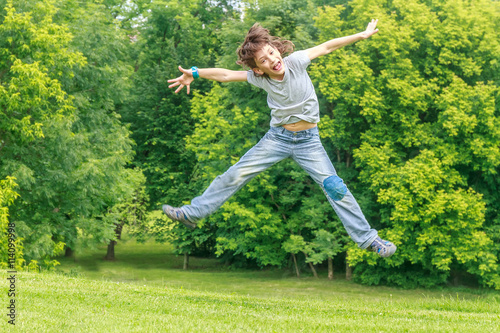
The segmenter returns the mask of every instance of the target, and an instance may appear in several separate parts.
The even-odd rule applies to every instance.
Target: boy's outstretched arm
[[[199,77],[202,78],[213,80],[220,82],[226,82],[247,81],[247,71],[235,71],[226,69],[218,68],[207,68],[203,69],[198,69]],[[194,79],[193,74],[191,69],[185,69],[179,66],[179,70],[184,74],[175,79],[168,80],[169,83],[173,83],[168,87],[171,88],[178,87],[175,91],[176,94],[186,86],[188,95],[190,92],[190,85]]]
[[[335,50],[360,40],[366,39],[370,37],[379,31],[376,27],[378,20],[373,20],[373,19],[368,25],[366,30],[360,33],[348,36],[333,39],[324,43],[308,49],[306,50],[311,61],[316,58],[330,53]]]

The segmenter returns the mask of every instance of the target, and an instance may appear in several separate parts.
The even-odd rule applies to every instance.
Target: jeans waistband
[[[283,127],[271,127],[269,131],[269,132],[274,133],[280,134],[292,137],[304,137],[311,136],[315,134],[319,134],[318,126],[305,130],[299,131],[290,131],[288,130]]]

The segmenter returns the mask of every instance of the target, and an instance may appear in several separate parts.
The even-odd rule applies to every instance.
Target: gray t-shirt
[[[270,125],[273,127],[278,127],[283,125],[297,122],[303,120],[313,123],[318,123],[320,119],[319,114],[319,106],[314,87],[306,69],[311,62],[306,51],[297,51],[284,58],[285,71],[283,80],[279,81],[263,76],[257,76],[251,69],[247,73],[247,81],[251,84],[263,89],[268,93],[267,101],[271,111],[271,120]]]

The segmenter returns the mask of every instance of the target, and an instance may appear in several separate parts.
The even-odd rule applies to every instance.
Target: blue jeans
[[[224,174],[217,176],[202,195],[193,199],[190,205],[186,205],[181,208],[190,222],[194,222],[211,214],[254,177],[281,160],[290,157],[300,165],[324,191],[328,200],[340,219],[349,235],[360,248],[367,248],[377,236],[377,231],[371,228],[353,196],[337,175],[336,171],[326,153],[320,139],[317,127],[303,131],[293,132],[280,127],[271,127],[262,139],[253,147],[235,164],[228,169]],[[330,180],[334,180],[335,187],[340,189],[340,197],[331,192],[326,184],[331,184]]]

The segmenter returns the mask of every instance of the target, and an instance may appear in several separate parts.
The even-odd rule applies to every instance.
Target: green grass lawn
[[[182,258],[171,254],[171,247],[150,242],[144,245],[129,241],[116,246],[117,261],[111,262],[104,261],[105,248],[77,255],[76,259],[62,258],[58,272],[40,274],[25,272],[17,273],[17,311],[16,330],[23,332],[368,332],[500,332],[500,292],[467,289],[417,290],[405,290],[386,287],[374,287],[362,286],[346,280],[340,275],[330,282],[323,275],[319,280],[309,277],[297,279],[289,272],[281,270],[250,271],[246,270],[229,270],[213,260],[191,258],[189,271],[182,270]],[[5,310],[7,303],[7,283],[2,283],[2,298]],[[10,328],[5,315],[0,331]]]

